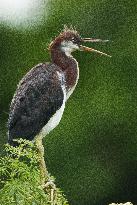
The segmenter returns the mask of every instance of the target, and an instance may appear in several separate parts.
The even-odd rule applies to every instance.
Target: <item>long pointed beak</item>
[[[85,51],[98,53],[102,55],[108,56],[109,57],[113,57],[105,53],[98,50],[95,50],[95,49],[84,46],[80,45],[80,47],[79,47],[81,51]]]
[[[102,55],[108,56],[109,57],[113,57],[105,53],[98,50],[95,50],[95,49],[80,45],[79,47],[81,51],[85,51],[98,53]],[[82,38],[82,41],[85,42],[103,42],[104,43],[110,41],[108,40],[95,39],[91,38]]]
[[[82,38],[82,41],[85,42],[108,42],[109,40],[96,39],[90,38]]]

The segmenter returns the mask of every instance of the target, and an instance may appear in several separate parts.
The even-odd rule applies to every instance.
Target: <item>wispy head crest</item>
[[[70,32],[76,34],[78,34],[77,30],[76,29],[76,28],[71,25],[69,27],[66,25],[64,25],[63,33],[64,32]]]

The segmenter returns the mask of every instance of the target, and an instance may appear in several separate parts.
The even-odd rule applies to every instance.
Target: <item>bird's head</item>
[[[59,49],[59,50],[63,51],[66,55],[70,56],[72,52],[78,50],[83,51],[94,52],[98,53],[102,55],[107,55],[105,56],[111,57],[111,56],[107,54],[97,50],[81,45],[82,43],[89,42],[93,43],[98,42],[107,42],[108,40],[95,39],[91,38],[82,38],[76,30],[72,28],[65,27],[63,31],[51,42],[49,46],[49,50]]]

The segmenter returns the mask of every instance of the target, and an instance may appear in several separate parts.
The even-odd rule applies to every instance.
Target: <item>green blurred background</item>
[[[78,52],[73,54],[79,63],[80,71],[80,79],[76,90],[68,102],[60,125],[44,139],[47,165],[50,173],[55,176],[57,185],[64,191],[71,205],[104,205],[113,202],[123,202],[130,201],[137,204],[137,60],[136,56],[137,40],[137,1],[132,0],[55,0],[43,1],[41,0],[34,10],[34,4],[31,9],[32,16],[27,18],[23,21],[15,11],[14,18],[5,19],[0,18],[0,104],[0,130],[1,138],[0,143],[2,152],[3,146],[7,139],[6,134],[6,123],[8,116],[9,105],[17,84],[24,74],[33,66],[41,62],[50,61],[50,55],[46,49],[48,44],[61,30],[64,24],[74,25],[83,37],[94,37],[111,40],[106,44],[100,44],[88,45],[112,55],[111,59],[97,54]]]

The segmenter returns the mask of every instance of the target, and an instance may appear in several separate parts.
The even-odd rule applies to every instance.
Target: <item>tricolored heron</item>
[[[68,99],[73,92],[77,84],[79,77],[79,70],[78,63],[71,54],[74,51],[78,50],[83,51],[94,52],[98,53],[102,55],[110,56],[104,53],[99,51],[92,48],[86,47],[80,44],[87,42],[106,42],[107,40],[96,39],[90,38],[81,38],[77,31],[66,27],[50,44],[49,46],[49,50],[51,54],[51,63],[42,63],[37,65],[30,70],[23,78],[19,83],[10,106],[10,111],[8,123],[8,135],[9,143],[13,145],[15,139],[21,138],[35,141],[39,151],[40,161],[40,167],[41,173],[43,177],[43,184],[47,179],[47,171],[44,159],[44,149],[42,144],[42,140],[44,136],[45,136],[58,125],[62,117],[66,103]]]

